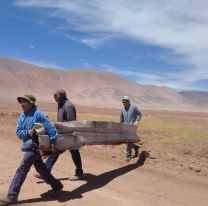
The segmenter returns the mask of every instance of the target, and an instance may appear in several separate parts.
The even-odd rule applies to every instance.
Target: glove
[[[32,139],[36,137],[36,132],[34,128],[30,130],[29,129],[28,134],[31,138]]]
[[[51,145],[51,149],[52,153],[54,153],[58,152],[58,147],[56,143],[52,143]]]

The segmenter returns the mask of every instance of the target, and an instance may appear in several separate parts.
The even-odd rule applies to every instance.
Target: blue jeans
[[[75,175],[80,176],[78,175],[83,175],[82,165],[81,156],[79,150],[69,150],[71,154],[72,158],[73,161],[76,167],[76,170]],[[56,155],[56,156],[49,157],[46,162],[47,163],[45,163],[48,170],[51,171],[51,170],[53,166],[57,160],[59,156],[60,155]]]
[[[31,167],[33,165],[38,173],[40,173],[40,174],[47,184],[50,184],[53,190],[55,190],[61,187],[61,182],[53,177],[50,172],[46,167],[42,160],[42,159],[39,153],[36,151],[30,150],[32,151],[29,151],[25,152],[23,159],[20,166],[19,167],[16,171],[15,175],[9,188],[8,195],[10,198],[17,197],[18,197],[21,187],[22,186]]]

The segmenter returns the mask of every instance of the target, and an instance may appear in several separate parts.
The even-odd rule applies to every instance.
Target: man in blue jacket
[[[128,96],[124,96],[122,99],[123,106],[124,106],[122,110],[121,111],[120,119],[120,123],[126,124],[137,125],[137,124],[141,119],[142,115],[138,108],[135,106],[131,105],[130,100]],[[128,143],[130,144],[127,144],[127,151],[125,159],[126,161],[130,161],[132,152],[132,149],[136,150],[135,151],[135,157],[139,156],[138,155],[138,151],[139,149],[138,145],[132,143]]]
[[[20,190],[32,165],[34,165],[37,172],[41,174],[42,177],[46,183],[51,185],[52,189],[52,194],[55,195],[61,191],[63,187],[62,183],[58,180],[54,178],[43,162],[41,157],[37,150],[37,145],[33,142],[33,138],[35,135],[35,130],[33,129],[34,123],[42,123],[48,132],[51,141],[51,145],[54,150],[56,147],[57,131],[51,123],[44,113],[37,109],[35,104],[36,98],[32,95],[26,95],[17,98],[18,102],[20,103],[23,110],[18,119],[16,133],[18,137],[22,140],[21,150],[25,153],[22,161],[19,167],[16,171],[16,173],[9,188],[8,194],[5,199],[0,201],[7,204],[16,204]]]

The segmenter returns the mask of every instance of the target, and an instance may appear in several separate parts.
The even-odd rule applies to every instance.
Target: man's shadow
[[[52,201],[56,200],[60,202],[64,202],[75,199],[79,199],[83,197],[83,194],[102,187],[109,183],[110,182],[114,179],[127,173],[143,165],[145,161],[149,154],[147,152],[143,151],[140,155],[140,156],[137,162],[133,164],[127,165],[120,168],[109,171],[99,175],[95,175],[87,173],[85,176],[84,181],[86,181],[86,183],[77,188],[70,192],[71,191],[62,191],[56,198],[52,198],[47,194],[49,193],[43,193],[40,198],[36,198],[25,200],[19,201],[18,204],[33,203],[39,202]]]

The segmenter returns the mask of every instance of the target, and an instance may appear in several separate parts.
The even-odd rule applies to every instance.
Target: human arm
[[[39,111],[38,114],[38,119],[41,124],[42,122],[42,124],[47,131],[50,139],[52,143],[55,143],[58,136],[58,134],[57,130],[53,125],[51,122],[44,113],[43,113]]]
[[[30,130],[26,129],[23,128],[22,119],[21,115],[20,115],[17,122],[16,130],[16,134],[21,140],[25,141],[30,138],[28,132]]]
[[[142,115],[138,108],[136,107],[135,106],[135,111],[136,119],[134,123],[134,125],[137,125],[140,120],[141,120],[142,116]]]
[[[121,110],[120,117],[120,123],[123,123],[124,121],[123,112]]]

